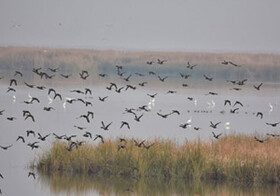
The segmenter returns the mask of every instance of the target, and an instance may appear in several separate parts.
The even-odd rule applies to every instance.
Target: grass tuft
[[[136,146],[133,139],[126,141],[125,148],[117,149],[120,144],[119,140],[107,140],[104,144],[100,143],[97,145],[85,144],[77,148],[73,148],[71,152],[65,149],[69,144],[65,142],[55,141],[49,151],[43,153],[33,165],[41,172],[46,173],[65,173],[91,174],[97,176],[120,176],[138,179],[142,177],[165,178],[165,179],[180,178],[191,180],[209,180],[242,182],[251,183],[280,183],[280,143],[279,139],[271,138],[263,143],[256,142],[252,136],[236,135],[230,135],[222,138],[218,140],[206,142],[187,142],[182,145],[179,145],[169,140],[155,139],[152,141],[145,142],[146,145],[154,143],[148,150],[142,146],[140,148]]]

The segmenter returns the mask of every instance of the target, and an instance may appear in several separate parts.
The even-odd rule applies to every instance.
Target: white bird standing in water
[[[155,98],[151,98],[148,104],[148,107],[150,111],[155,105]]]
[[[17,102],[16,101],[16,97],[17,96],[13,95],[13,103]]]
[[[53,101],[49,95],[48,97],[49,103],[47,104],[51,104]]]
[[[269,113],[271,113],[273,110],[273,106],[270,102],[269,104],[269,108],[270,107]]]
[[[230,129],[230,122],[226,122],[224,125],[225,129],[228,130]]]

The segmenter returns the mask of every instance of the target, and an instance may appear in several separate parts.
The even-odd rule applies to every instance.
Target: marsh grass
[[[104,144],[100,143],[97,145],[89,144],[85,144],[70,152],[66,150],[68,143],[55,141],[49,151],[44,152],[34,164],[33,166],[43,173],[68,173],[91,174],[97,176],[120,176],[135,179],[140,179],[141,177],[170,179],[173,178],[193,180],[212,180],[223,181],[225,180],[244,183],[280,183],[280,140],[272,138],[263,143],[256,142],[252,136],[236,135],[230,135],[214,141],[204,142],[195,141],[189,142],[179,145],[170,140],[156,139],[144,143],[155,143],[149,150],[135,146],[133,139],[130,140],[125,144],[126,148],[118,150],[119,140],[107,140]]]

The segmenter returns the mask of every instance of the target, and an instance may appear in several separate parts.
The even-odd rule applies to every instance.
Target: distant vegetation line
[[[80,81],[78,70],[85,69],[93,73],[101,73],[109,74],[115,72],[115,65],[120,65],[125,67],[127,71],[134,72],[140,72],[144,73],[155,70],[158,73],[168,75],[170,79],[180,77],[177,72],[184,72],[188,61],[198,65],[193,74],[193,79],[203,74],[211,73],[217,79],[223,80],[228,79],[236,79],[240,80],[246,78],[250,79],[250,81],[273,82],[280,82],[280,55],[258,54],[229,54],[174,52],[131,52],[109,51],[82,50],[60,49],[26,48],[1,47],[0,50],[0,74],[13,74],[14,70],[23,71],[27,71],[31,75],[26,77],[31,81],[35,82],[40,79],[33,76],[31,70],[40,67],[45,71],[50,67],[59,67],[60,71],[65,73],[78,73],[72,75],[72,80],[68,83],[79,83]],[[233,71],[229,66],[220,64],[225,60],[230,60],[239,64],[247,68],[241,71],[237,69]],[[168,59],[165,63],[159,66],[146,64],[149,61],[155,61],[158,59]],[[93,82],[98,82],[98,78],[88,78]],[[56,76],[54,79],[59,80]]]
[[[58,141],[54,142],[50,150],[46,151],[34,162],[33,167],[44,173],[54,173],[88,174],[96,176],[121,176],[135,179],[156,177],[155,178],[173,179],[180,178],[191,180],[197,180],[201,181],[205,180],[232,181],[240,183],[280,183],[280,143],[279,139],[270,138],[264,143],[256,142],[254,138],[250,136],[240,135],[231,135],[214,141],[202,142],[197,141],[193,142],[186,142],[182,145],[178,145],[172,141],[168,140],[156,139],[149,141],[139,141],[132,139],[127,140],[119,139],[107,140],[96,145],[88,144],[74,145]]]

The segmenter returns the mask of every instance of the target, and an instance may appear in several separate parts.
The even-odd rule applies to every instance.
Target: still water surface
[[[208,141],[213,140],[212,130],[217,134],[222,133],[222,137],[227,134],[237,133],[257,135],[264,138],[267,132],[279,134],[279,126],[273,127],[266,124],[280,122],[280,84],[264,84],[260,91],[253,88],[253,83],[248,82],[240,91],[232,90],[233,85],[225,83],[212,86],[205,82],[199,85],[194,84],[189,87],[182,87],[179,78],[174,78],[168,82],[161,82],[155,77],[149,76],[144,79],[134,76],[128,83],[117,77],[101,78],[97,84],[87,84],[84,80],[79,84],[63,85],[59,82],[48,82],[40,81],[40,85],[47,87],[43,90],[27,87],[24,83],[27,78],[16,77],[19,85],[11,87],[16,88],[16,92],[7,92],[9,84],[8,79],[0,84],[0,110],[5,110],[0,117],[1,126],[0,135],[0,144],[3,146],[14,145],[7,150],[0,149],[0,172],[5,178],[0,180],[0,187],[4,195],[133,195],[247,195],[278,195],[278,190],[276,186],[254,187],[242,187],[229,184],[200,184],[188,182],[181,180],[169,182],[160,182],[154,179],[135,181],[120,179],[103,179],[81,176],[70,177],[64,176],[47,176],[36,173],[36,179],[28,176],[30,163],[40,155],[43,151],[47,150],[55,139],[52,133],[59,135],[77,135],[75,139],[85,141],[89,143],[99,143],[83,136],[87,130],[93,134],[101,134],[105,139],[120,137],[146,139],[161,138],[170,139],[179,143],[198,139]],[[126,108],[134,108],[137,115],[144,114],[139,123],[134,120],[134,115],[125,112]],[[123,86],[121,93],[106,89],[111,82],[115,82],[119,88]],[[89,111],[94,112],[94,118],[88,123],[85,118],[79,117]],[[88,106],[80,101],[76,101],[71,104],[65,100],[80,98],[93,104]],[[47,94],[50,88],[61,94],[62,100],[54,98],[53,93]],[[34,117],[35,122],[30,118],[23,117],[23,110],[29,110]],[[101,120],[106,124],[113,122],[107,132],[101,129]],[[40,148],[32,150],[27,144],[39,141]],[[174,113],[165,118],[160,117],[157,113],[162,114],[170,113],[174,110],[178,110],[180,115]],[[43,142],[38,140],[38,133],[43,135],[52,134]],[[35,101],[30,105],[23,102],[30,101],[32,96],[40,99],[40,104]],[[83,94],[71,91],[78,90],[85,92],[85,88],[89,88],[93,94]],[[120,128],[122,120],[130,123],[130,130],[126,127]],[[221,122],[216,129],[210,128],[210,120],[214,123]],[[32,130],[36,133],[35,137],[26,135],[26,130]],[[148,81],[147,85],[143,87],[138,86],[139,81]],[[127,84],[138,87],[135,89],[125,89]],[[43,110],[44,107],[53,107],[55,110],[47,111]],[[23,136],[26,141],[15,141],[19,136]],[[179,126],[185,123],[189,124],[185,130]],[[231,105],[224,105],[226,99],[231,101]],[[103,102],[98,99],[106,96],[109,97]],[[243,107],[239,104],[233,106],[236,101],[242,102]],[[259,112],[263,113],[263,118],[255,115]],[[145,105],[147,112],[138,108]],[[208,95],[209,91],[217,93],[217,95]],[[154,99],[146,94],[156,94]],[[8,117],[15,117],[14,121],[7,120]],[[234,114],[229,111],[238,108]],[[76,127],[84,127],[83,131]]]

